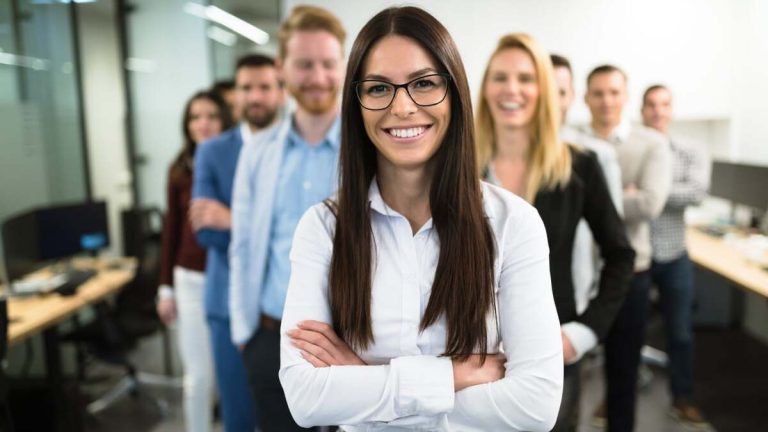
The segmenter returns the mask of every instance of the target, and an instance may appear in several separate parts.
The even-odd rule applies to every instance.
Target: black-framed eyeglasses
[[[354,81],[356,95],[362,107],[371,110],[383,110],[388,108],[393,101],[398,89],[403,88],[414,103],[422,107],[434,106],[442,102],[447,94],[450,75],[442,73],[436,73],[419,77],[403,84],[395,84],[380,80],[368,80]]]

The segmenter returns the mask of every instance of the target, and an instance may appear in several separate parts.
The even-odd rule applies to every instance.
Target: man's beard
[[[305,92],[312,89],[297,89],[289,88],[290,93],[300,107],[312,114],[321,114],[326,113],[335,107],[338,93],[338,88],[331,88],[323,87],[322,90],[329,90],[329,96],[318,100],[311,97],[305,96]]]
[[[250,126],[260,129],[264,128],[272,124],[277,116],[278,110],[276,109],[270,109],[266,108],[259,113],[255,115],[250,113],[250,112],[253,105],[243,110],[242,116]]]

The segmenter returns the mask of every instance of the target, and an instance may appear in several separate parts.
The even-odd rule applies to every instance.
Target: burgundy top
[[[160,284],[173,287],[173,267],[178,266],[201,272],[205,271],[206,251],[197,242],[189,221],[188,214],[191,197],[192,179],[192,172],[186,171],[182,174],[177,173],[171,168],[168,174],[167,197],[167,209],[164,221],[162,240],[160,279]]]

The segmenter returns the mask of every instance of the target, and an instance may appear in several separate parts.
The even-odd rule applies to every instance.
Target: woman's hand
[[[291,339],[292,344],[300,350],[303,358],[316,367],[321,367],[351,365],[366,365],[348,345],[337,336],[331,325],[318,321],[310,320],[299,322],[296,329],[291,330],[286,333]]]
[[[506,358],[504,354],[488,354],[484,363],[480,364],[481,354],[473,354],[465,361],[453,360],[454,388],[456,392],[471,386],[493,382],[502,379],[505,374],[505,369],[504,365]]]
[[[163,298],[158,301],[156,306],[158,315],[161,320],[165,325],[169,325],[173,323],[177,318],[177,313],[175,300],[172,296],[167,298]]]
[[[562,340],[563,346],[564,364],[568,365],[574,362],[577,356],[577,354],[574,348],[565,332],[561,331]]]

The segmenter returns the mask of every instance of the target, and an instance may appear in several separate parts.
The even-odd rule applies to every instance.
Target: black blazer
[[[604,175],[596,157],[592,152],[571,147],[572,163],[572,175],[567,185],[553,190],[540,191],[536,196],[534,204],[545,225],[550,251],[550,270],[554,297],[561,324],[573,321],[580,322],[592,329],[601,341],[606,335],[624,301],[633,272],[635,254],[627,237],[624,225],[613,204]],[[604,263],[600,277],[598,293],[581,316],[576,310],[572,272],[573,245],[577,224],[582,218],[586,220],[597,244]]]

